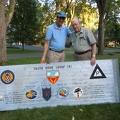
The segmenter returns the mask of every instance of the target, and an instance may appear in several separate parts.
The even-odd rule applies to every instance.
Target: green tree
[[[47,3],[42,5],[43,4],[39,4],[38,9],[37,7],[38,10],[37,15],[39,26],[39,33],[38,31],[39,40],[40,44],[44,44],[45,38],[46,29],[48,26],[49,25],[55,21],[56,15],[55,17],[54,13],[55,15],[54,10],[51,9],[53,4],[53,2],[48,4]]]
[[[86,0],[73,0],[75,1],[71,0],[53,0],[55,1],[49,4],[51,5],[48,5],[49,13],[47,14],[50,14],[49,17],[50,18],[49,21],[50,19],[55,20],[56,18],[56,13],[61,10],[66,12],[67,13],[67,17],[65,23],[68,27],[70,26],[71,22],[70,22],[72,18],[76,17],[80,17],[85,25],[85,26],[90,28],[91,29],[95,29],[97,27],[98,23],[98,13],[96,8],[93,8],[89,5],[88,5]],[[49,0],[48,4],[50,2]],[[50,24],[52,22],[51,20]],[[53,7],[51,7],[52,5]],[[52,8],[52,10],[50,9]]]
[[[86,27],[94,31],[95,30],[98,28],[98,13],[97,9],[93,7],[89,4],[85,3],[87,2],[85,1],[81,3],[79,3],[76,7],[76,13],[75,11],[76,14],[75,15],[79,17],[81,20],[84,26],[85,27]],[[78,12],[79,11],[81,12]]]
[[[6,45],[6,31],[7,27],[9,24],[12,18],[14,11],[15,4],[15,0],[8,0],[10,1],[6,0],[0,0],[0,63],[4,63],[7,62],[7,58]],[[9,5],[8,3],[9,1]]]
[[[22,47],[24,51],[24,44],[32,44],[36,42],[35,39],[36,41],[38,37],[37,33],[38,34],[39,27],[38,23],[37,14],[37,8],[38,2],[35,0],[16,0],[16,4],[15,11],[13,18],[10,25],[9,24],[8,35],[9,36],[11,40],[12,38],[14,42],[20,42],[22,43]]]
[[[114,0],[109,0],[108,4],[107,5],[107,12],[105,24],[105,40],[108,41],[115,40],[113,41],[120,42],[120,36],[119,38],[120,34],[119,36],[120,30],[120,26],[119,28],[120,25],[118,20],[120,19],[118,16],[119,15],[120,1]]]
[[[101,54],[102,55],[104,51],[104,34],[105,22],[106,12],[106,8],[108,0],[94,0],[96,1],[99,13],[99,19],[98,32],[98,54]]]

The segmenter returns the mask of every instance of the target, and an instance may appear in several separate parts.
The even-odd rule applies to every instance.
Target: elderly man
[[[63,24],[65,22],[66,14],[66,13],[61,11],[57,13],[57,17],[56,22],[48,26],[46,33],[46,40],[44,46],[43,57],[42,55],[41,63],[46,63],[46,55],[48,51],[48,61],[49,63],[56,62],[64,62],[65,58],[65,54],[64,50],[65,48],[66,38],[70,35],[71,31]]]
[[[75,18],[71,20],[71,25],[74,30],[74,32],[72,32],[67,42],[66,43],[66,47],[68,47],[72,46],[74,51],[74,61],[85,60],[90,60],[91,65],[94,65],[96,62],[96,41],[93,35],[92,31],[86,28],[82,27],[82,25],[78,18]]]

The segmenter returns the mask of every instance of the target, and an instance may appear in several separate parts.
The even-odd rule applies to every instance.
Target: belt
[[[79,55],[87,53],[93,51],[91,50],[86,50],[88,51],[80,52],[74,52]]]
[[[59,53],[61,53],[65,50],[58,51],[52,50],[50,47],[49,50]]]

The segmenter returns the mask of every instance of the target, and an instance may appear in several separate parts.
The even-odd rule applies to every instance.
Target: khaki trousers
[[[65,60],[65,52],[64,51],[61,53],[60,53],[53,51],[49,50],[48,53],[48,61],[49,63],[58,62],[64,62]]]
[[[83,54],[77,55],[79,54],[74,53],[74,61],[78,61],[89,60],[91,59],[92,52],[91,51]]]

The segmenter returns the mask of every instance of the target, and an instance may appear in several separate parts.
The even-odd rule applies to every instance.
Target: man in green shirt
[[[72,46],[74,51],[74,61],[85,60],[90,60],[91,65],[94,65],[96,62],[96,41],[92,32],[92,31],[86,28],[82,27],[82,25],[78,18],[75,18],[71,20],[71,25],[74,30],[75,31],[71,33],[69,38],[66,43],[66,47],[68,47]]]

